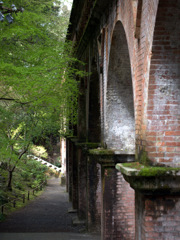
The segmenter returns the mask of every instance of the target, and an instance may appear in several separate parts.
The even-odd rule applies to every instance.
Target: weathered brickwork
[[[180,143],[180,127],[179,123],[180,109],[180,74],[179,70],[180,64],[180,56],[179,52],[180,46],[180,30],[178,22],[180,14],[180,3],[177,1],[160,1],[159,3],[155,27],[153,39],[152,53],[150,69],[150,74],[148,92],[147,124],[147,130],[148,128],[147,137],[148,147],[146,148],[149,153],[148,156],[156,162],[172,165],[179,165],[180,155],[179,149]]]
[[[179,196],[151,196],[143,195],[139,194],[136,198],[136,204],[140,211],[137,212],[137,216],[139,221],[139,235],[137,239],[142,239],[151,240],[155,239],[160,240],[176,240],[180,239],[180,203]],[[141,228],[140,230],[140,226],[142,226]]]
[[[97,71],[97,68],[94,57],[92,60],[91,71],[91,73],[89,87],[89,109],[88,120],[89,124],[88,129],[88,140],[91,142],[100,142],[101,138],[100,140],[100,95],[99,97],[100,91],[100,86],[99,75]]]
[[[121,173],[117,172],[117,170],[111,167],[102,167],[102,185],[103,183],[102,192],[102,197],[103,201],[102,206],[102,239],[107,240],[131,240],[135,239],[135,212],[134,208],[135,204],[134,195],[134,191],[124,179]]]
[[[77,152],[77,148],[75,144],[74,139],[70,141],[72,141],[72,158],[73,162],[72,167],[73,167],[72,174],[72,205],[73,209],[78,209],[78,186],[79,188],[78,183],[78,165]]]
[[[78,214],[79,218],[83,220],[86,219],[87,206],[87,202],[86,198],[87,194],[87,157],[85,153],[83,152],[82,148],[79,147],[78,150],[78,200]]]
[[[138,4],[132,3],[137,1],[118,1],[117,6],[112,6],[108,9],[113,9],[109,14],[109,18],[103,18],[106,33],[104,37],[105,38],[104,51],[104,110],[103,117],[105,120],[105,133],[108,128],[107,140],[111,139],[114,145],[111,143],[110,147],[118,147],[117,139],[119,139],[119,148],[121,148],[121,138],[118,134],[118,121],[121,121],[122,116],[128,120],[125,113],[123,113],[124,109],[118,101],[121,94],[114,96],[114,91],[117,91],[117,87],[112,88],[108,88],[108,82],[114,77],[111,73],[115,74],[121,70],[128,80],[128,75],[119,59],[122,54],[119,49],[123,46],[121,39],[114,52],[120,57],[113,56],[114,43],[113,36],[118,37],[116,33],[118,20],[122,22],[126,35],[131,66],[131,71],[133,86],[133,94],[128,91],[126,95],[134,97],[136,137],[136,147],[138,155],[141,158],[142,151],[145,150],[150,160],[156,163],[164,163],[172,166],[178,165],[179,153],[179,116],[180,111],[179,106],[180,97],[179,90],[179,47],[179,28],[177,27],[179,19],[179,2],[177,1],[149,1],[138,1]],[[114,115],[121,112],[121,117],[115,115],[115,131],[112,123],[112,127],[106,126],[106,120],[114,109]],[[111,91],[113,94],[114,104],[109,106],[108,96],[112,96]],[[135,38],[136,34],[137,25],[140,25],[139,35],[139,39]],[[131,17],[137,14],[140,15],[139,20]],[[133,20],[135,24],[137,21],[141,21],[134,27]],[[122,132],[123,137],[127,135]],[[117,138],[114,136],[116,131]],[[127,142],[123,139],[124,144]],[[162,17],[166,14],[166,18]],[[125,54],[123,58],[125,62]],[[119,66],[119,70],[115,63]],[[116,14],[113,10],[116,9]],[[127,125],[123,124],[124,128]],[[131,107],[133,110],[133,103]]]
[[[70,152],[69,145],[69,141],[66,137],[66,167],[65,171],[66,177],[66,191],[69,192],[69,150]]]
[[[87,200],[86,198],[87,204],[87,211],[88,217],[87,215],[88,221],[88,230],[94,232],[100,232],[101,226],[101,172],[100,165],[96,162],[98,161],[92,157],[94,156],[90,156],[88,157],[87,176]]]
[[[129,56],[128,50],[127,43],[124,30],[122,25],[119,20],[116,25],[113,33],[111,50],[110,55],[108,73],[106,94],[106,98],[105,131],[105,137],[104,141],[106,141],[108,147],[118,149],[125,150],[129,152],[135,152],[135,125],[134,114],[133,93],[131,72]]]
[[[68,142],[67,160],[68,176],[68,186],[70,198],[77,207],[79,218],[86,218],[88,229],[94,231],[101,231],[101,240],[118,239],[125,240],[180,239],[180,229],[178,225],[180,220],[179,205],[178,178],[172,176],[169,192],[162,191],[160,196],[157,188],[155,196],[152,186],[161,189],[163,183],[158,181],[158,175],[156,175],[156,184],[149,182],[148,174],[144,178],[145,184],[135,185],[136,200],[134,204],[134,191],[124,179],[120,172],[116,171],[112,165],[103,165],[100,159],[107,154],[109,163],[117,163],[114,159],[121,154],[121,162],[128,162],[128,154],[135,154],[137,162],[155,166],[180,167],[180,40],[180,0],[172,0],[74,0],[71,16],[68,39],[76,42],[76,57],[86,64],[78,68],[89,73],[84,77],[78,79],[80,92],[78,102],[77,138],[79,142],[100,143],[101,148],[96,151],[103,150],[98,157],[94,158],[92,153],[84,155],[81,147],[77,148],[73,143]],[[145,192],[140,193],[140,189],[147,184]],[[136,228],[134,228],[134,212]],[[164,184],[169,180],[165,179]]]
[[[66,159],[68,159],[66,166],[69,169],[67,170],[68,176],[67,174],[68,180],[68,186],[69,200],[72,201],[72,194],[73,178],[73,146],[71,141],[68,137],[67,142],[67,149],[68,153],[66,157]]]

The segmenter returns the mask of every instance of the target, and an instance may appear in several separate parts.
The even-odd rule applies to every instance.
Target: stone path
[[[79,240],[83,239],[90,240],[100,240],[100,236],[91,235],[83,232],[84,229],[83,226],[72,226],[72,218],[77,216],[73,213],[68,213],[68,208],[71,208],[71,205],[68,201],[68,195],[65,191],[65,187],[61,187],[57,178],[51,178],[48,182],[45,192],[39,197],[23,208],[15,212],[8,217],[4,222],[0,223],[0,239],[3,240],[41,240],[41,239],[46,240],[57,240]]]

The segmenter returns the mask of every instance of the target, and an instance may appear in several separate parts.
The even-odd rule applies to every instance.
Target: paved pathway
[[[72,226],[72,218],[77,216],[73,213],[73,214],[68,213],[68,208],[71,208],[71,205],[68,201],[68,195],[65,191],[65,187],[61,187],[57,178],[53,178],[48,181],[48,185],[44,193],[39,197],[23,208],[15,212],[8,217],[6,221],[0,223],[0,239],[3,240],[50,240],[79,240],[83,239],[90,240],[100,240],[100,236],[90,235],[86,233],[81,233],[83,229],[83,226]]]

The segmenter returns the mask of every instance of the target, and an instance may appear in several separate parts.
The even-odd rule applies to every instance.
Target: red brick
[[[175,131],[177,132],[173,131],[168,131],[170,132],[165,132],[165,135],[168,136],[180,136],[180,131]]]

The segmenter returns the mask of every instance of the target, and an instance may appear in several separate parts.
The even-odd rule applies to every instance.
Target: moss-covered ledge
[[[147,193],[145,194],[150,194],[173,193],[180,194],[180,167],[176,168],[168,167],[145,166],[136,162],[132,163],[120,163],[116,164],[116,169],[120,171],[123,175],[126,181],[130,183],[130,186],[136,190],[137,190]]]
[[[76,136],[66,136],[66,139],[72,142],[77,142],[78,141],[78,137]]]
[[[77,142],[76,145],[78,147],[87,149],[91,149],[98,148],[100,145],[100,143],[85,142]]]
[[[95,149],[89,149],[88,154],[90,158],[96,159],[97,162],[104,165],[104,166],[108,166],[115,167],[116,164],[120,162],[120,163],[133,162],[134,162],[135,156],[136,155],[132,154],[122,152],[122,153],[116,150],[111,149],[97,148]]]

